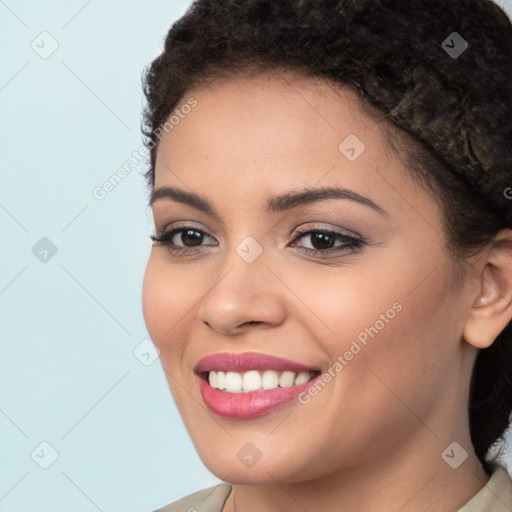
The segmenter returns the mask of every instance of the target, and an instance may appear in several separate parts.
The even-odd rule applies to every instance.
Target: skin
[[[196,248],[195,255],[171,255],[165,246],[153,244],[143,283],[143,313],[149,333],[160,350],[160,357],[175,403],[203,463],[218,478],[234,485],[223,511],[271,512],[304,510],[386,512],[457,511],[489,481],[475,454],[470,440],[467,407],[470,377],[477,349],[489,346],[511,318],[512,268],[510,231],[500,232],[496,242],[466,262],[467,276],[460,277],[461,264],[452,260],[445,249],[441,213],[434,199],[411,180],[407,170],[387,147],[378,126],[361,112],[354,92],[290,72],[224,79],[188,91],[182,104],[193,96],[199,103],[180,123],[162,137],[157,154],[155,187],[172,186],[201,195],[213,204],[221,219],[166,198],[152,204],[156,234],[181,222],[207,232],[197,247],[183,233],[173,236],[174,245]],[[199,359],[211,353],[256,351],[314,365],[327,371],[365,328],[372,326],[396,301],[403,307],[306,406],[295,400],[264,416],[244,420],[219,418],[205,407],[192,370]],[[365,196],[385,210],[386,215],[347,199],[326,199],[287,212],[265,213],[267,197],[302,188],[339,185]],[[325,229],[363,237],[367,244],[358,249],[310,257],[302,249],[321,247],[310,234],[296,239],[298,227]],[[355,161],[349,161],[337,148],[348,134],[356,134],[367,148]],[[440,455],[454,441],[468,451],[468,458],[455,470]],[[254,262],[248,264],[235,250],[250,235],[264,250]],[[251,468],[241,462],[236,453],[249,441],[262,455]]]

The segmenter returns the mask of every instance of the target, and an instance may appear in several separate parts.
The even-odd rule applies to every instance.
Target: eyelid
[[[297,233],[298,230],[311,230],[332,231],[348,237],[358,238],[362,241],[366,241],[362,235],[356,231],[350,230],[346,228],[335,226],[329,223],[313,222],[306,222],[293,228],[288,235],[290,237]],[[161,234],[179,228],[195,228],[205,233],[212,238],[215,238],[209,229],[204,227],[195,221],[184,220],[182,221],[170,222],[166,224],[159,230],[156,232]]]

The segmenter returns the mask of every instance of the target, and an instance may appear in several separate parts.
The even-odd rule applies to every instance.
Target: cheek
[[[147,329],[154,343],[159,344],[158,328],[159,320],[162,316],[161,308],[163,303],[161,299],[162,291],[161,281],[158,278],[158,274],[155,268],[155,260],[152,251],[145,270],[142,291],[142,305],[143,315]]]
[[[189,340],[190,324],[197,312],[198,305],[208,290],[208,281],[201,272],[187,271],[186,266],[171,265],[159,249],[152,251],[145,270],[142,292],[142,304],[143,314],[147,329],[153,341],[160,351],[162,363],[166,363],[166,367],[177,366],[186,348],[186,344]]]
[[[170,266],[162,262],[162,257],[153,250],[148,261],[145,271],[142,292],[142,304],[143,314],[148,331],[153,341],[161,351],[168,349],[167,339],[175,338],[180,325],[179,320],[184,315],[188,303],[186,295],[187,288],[180,281],[180,273],[172,270]]]
[[[303,271],[296,274],[293,279],[293,289],[303,304],[296,309],[302,320],[307,322],[307,326],[318,338],[332,358],[348,349],[352,340],[357,339],[362,343],[381,332],[388,331],[390,326],[401,313],[404,294],[400,288],[401,284],[396,278],[392,284],[393,276],[383,276],[380,268],[376,269],[370,265],[360,265],[358,269],[355,265],[351,267],[325,268],[311,272]]]
[[[454,331],[453,311],[450,306],[453,298],[446,284],[448,277],[442,264],[434,273],[423,272],[417,259],[409,257],[404,261],[381,261],[379,265],[361,265],[335,271],[331,269],[295,279],[293,288],[300,291],[307,309],[300,307],[302,321],[334,363],[341,357],[342,369],[339,364],[332,371],[337,375],[344,375],[336,385],[345,387],[344,391],[358,394],[370,402],[374,401],[372,397],[383,397],[392,392],[386,389],[386,384],[405,398],[417,399],[424,394],[425,386],[438,387],[451,357],[447,334]],[[420,277],[428,275],[428,282],[421,283]]]
[[[417,288],[411,293],[412,286],[397,279],[393,286],[386,286],[385,280],[380,286],[379,299],[366,295],[366,307],[361,303],[361,310],[351,312],[351,316],[345,316],[348,337],[344,338],[345,354],[353,359],[347,364],[344,374],[346,389],[358,389],[358,402],[367,404],[367,410],[380,411],[380,418],[388,418],[392,425],[396,418],[404,417],[415,423],[405,404],[414,404],[414,411],[421,417],[425,417],[436,407],[436,398],[442,395],[453,359],[457,340],[455,333],[453,315],[450,306],[453,298],[445,288],[442,271],[431,275],[428,284]],[[365,300],[363,296],[355,295],[361,299]]]
[[[185,296],[187,288],[183,288],[183,284],[179,282],[179,273],[171,270],[170,266],[162,261],[162,257],[153,250],[148,261],[145,271],[142,290],[142,303],[143,315],[148,333],[160,352],[160,361],[172,395],[180,414],[184,414],[182,399],[180,395],[181,386],[176,384],[182,380],[181,366],[182,362],[182,354],[185,348],[185,336],[182,332],[185,318],[186,300]]]

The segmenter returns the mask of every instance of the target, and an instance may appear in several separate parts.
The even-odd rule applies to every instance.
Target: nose
[[[226,259],[226,265],[222,267],[223,271],[215,280],[209,291],[202,300],[198,312],[199,318],[207,327],[224,336],[236,335],[250,328],[276,327],[283,322],[286,315],[286,305],[285,300],[286,288],[276,276],[277,271],[269,267],[262,255],[255,261],[248,263],[235,254],[233,258]]]

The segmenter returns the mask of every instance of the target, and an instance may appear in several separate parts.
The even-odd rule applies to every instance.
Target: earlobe
[[[482,349],[489,347],[512,319],[512,230],[506,229],[499,232],[493,241],[479,276],[478,294],[473,302],[464,330],[463,336],[467,343],[477,348]]]
[[[475,301],[473,305],[473,307],[479,307],[484,306],[489,303],[490,299],[488,296],[484,296],[480,295]]]

